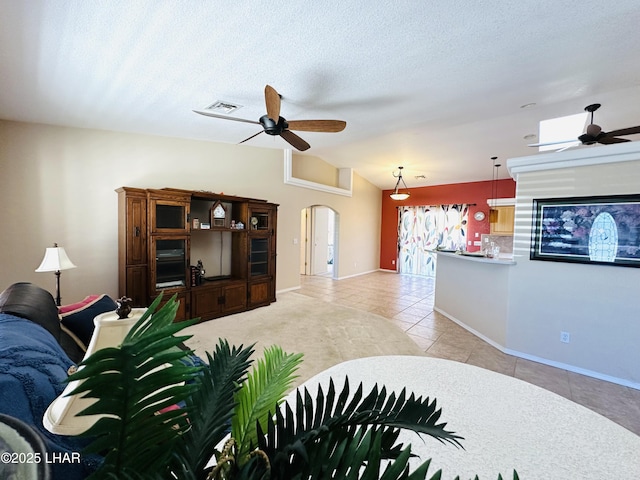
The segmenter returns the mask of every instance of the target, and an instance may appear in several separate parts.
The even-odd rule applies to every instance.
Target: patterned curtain
[[[454,250],[465,246],[469,209],[467,204],[455,204],[451,205],[429,206],[404,206],[398,208],[398,250],[399,272],[430,276],[435,276],[436,262],[436,255],[434,251],[437,247]]]

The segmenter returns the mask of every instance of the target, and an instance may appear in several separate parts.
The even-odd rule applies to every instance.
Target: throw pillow
[[[58,310],[60,315],[82,309],[88,305],[88,304],[93,302],[98,299],[102,295],[90,295],[86,297],[81,301],[71,304],[65,305],[58,307]]]
[[[116,302],[107,295],[103,294],[101,295],[92,295],[87,297],[81,302],[60,308],[60,315],[62,324],[72,332],[87,346],[90,342],[94,329],[94,319],[97,315],[115,310],[117,306]],[[69,307],[74,308],[69,311]]]

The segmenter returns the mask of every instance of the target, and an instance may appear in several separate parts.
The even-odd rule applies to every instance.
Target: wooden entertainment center
[[[147,307],[161,292],[166,300],[176,293],[181,304],[175,321],[195,318],[206,320],[263,306],[275,301],[277,205],[263,200],[205,192],[169,188],[147,189],[121,187],[116,190],[118,197],[119,296],[131,297],[134,307]]]

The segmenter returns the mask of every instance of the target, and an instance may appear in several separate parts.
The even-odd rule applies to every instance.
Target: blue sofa
[[[61,330],[57,307],[50,293],[32,284],[21,283],[13,285],[0,294],[0,413],[17,419],[31,426],[44,441],[48,456],[43,461],[48,461],[53,479],[70,480],[83,479],[94,470],[100,457],[79,455],[88,440],[78,437],[69,437],[52,434],[43,427],[42,419],[45,411],[51,402],[63,392],[69,368],[81,359],[82,352],[78,345]]]

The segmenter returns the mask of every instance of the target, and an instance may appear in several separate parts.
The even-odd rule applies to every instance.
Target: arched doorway
[[[339,214],[331,208],[323,205],[315,205],[301,209],[301,238],[302,238],[300,254],[300,274],[305,275],[313,275],[328,276],[332,278],[337,278],[338,272],[338,267],[337,263]]]

